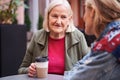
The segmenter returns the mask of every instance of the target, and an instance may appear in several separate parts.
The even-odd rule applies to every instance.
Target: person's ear
[[[73,18],[72,14],[69,18],[69,20],[70,22]]]
[[[95,14],[95,11],[96,10],[92,9],[90,14],[91,18],[94,18]]]

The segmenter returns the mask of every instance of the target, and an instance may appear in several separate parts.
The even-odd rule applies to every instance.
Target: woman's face
[[[84,16],[85,28],[85,33],[88,35],[93,35],[94,33],[93,20],[94,13],[93,13],[92,9],[90,9],[85,6],[85,12]]]
[[[48,20],[49,19],[48,21],[49,27],[50,32],[54,34],[62,34],[60,33],[64,34],[68,26],[69,22],[71,18],[68,14],[68,11],[66,7],[61,5],[59,5],[55,7],[50,11],[49,16]]]

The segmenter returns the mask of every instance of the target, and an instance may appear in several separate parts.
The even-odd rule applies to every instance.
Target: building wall
[[[79,12],[78,14],[79,9],[78,5],[79,6],[78,0],[69,0],[73,11],[73,17],[75,25],[75,26],[79,26],[79,21],[78,23],[79,17]]]
[[[70,3],[72,8],[73,12],[74,15],[73,15],[75,26],[76,26],[83,29],[84,28],[83,15],[84,10],[83,12],[84,8],[83,10],[84,6],[83,8],[84,2],[84,0],[69,0]]]
[[[46,0],[39,0],[39,12],[43,17],[44,15],[46,4]]]

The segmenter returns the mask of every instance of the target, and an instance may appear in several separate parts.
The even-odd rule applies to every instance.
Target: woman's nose
[[[62,20],[59,18],[57,18],[56,23],[61,23]]]

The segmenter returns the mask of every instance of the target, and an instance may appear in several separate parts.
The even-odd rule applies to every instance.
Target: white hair
[[[43,24],[43,28],[48,32],[49,32],[48,25],[49,27],[48,23],[48,19],[49,13],[55,6],[60,5],[64,5],[68,10],[68,12],[69,16],[73,16],[73,13],[70,5],[67,0],[53,0],[48,6],[45,10],[45,14]],[[66,31],[67,32],[71,32],[75,30],[75,25],[74,27],[73,19],[71,19],[69,23],[69,25]]]

